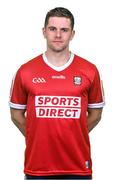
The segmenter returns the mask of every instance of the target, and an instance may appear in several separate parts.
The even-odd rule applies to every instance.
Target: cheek
[[[67,42],[71,40],[72,40],[73,36],[72,34],[68,34],[64,37]]]
[[[72,37],[70,36],[66,38],[66,40],[68,43],[71,39],[72,41]]]
[[[49,33],[45,33],[44,37],[49,40],[53,38],[53,34]]]

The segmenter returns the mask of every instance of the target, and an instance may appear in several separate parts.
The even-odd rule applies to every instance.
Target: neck
[[[62,66],[67,63],[70,58],[70,51],[63,52],[65,51],[61,52],[53,52],[51,53],[50,51],[46,51],[45,53],[48,60],[52,65],[57,66]]]

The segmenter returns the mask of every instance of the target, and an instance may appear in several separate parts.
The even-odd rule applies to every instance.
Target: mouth
[[[54,43],[64,43],[62,41],[56,40],[54,41],[52,42]]]
[[[60,40],[55,40],[52,42],[63,42]]]

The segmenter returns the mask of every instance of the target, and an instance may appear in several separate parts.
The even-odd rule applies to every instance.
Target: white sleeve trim
[[[102,102],[100,103],[88,104],[88,108],[102,108],[105,104],[105,102]]]
[[[9,106],[12,108],[19,109],[26,109],[27,105],[16,104],[11,102],[9,102]]]

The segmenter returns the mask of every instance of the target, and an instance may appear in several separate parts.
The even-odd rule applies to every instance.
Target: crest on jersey
[[[81,85],[82,81],[82,78],[77,76],[76,75],[73,79],[74,84],[77,85]]]

